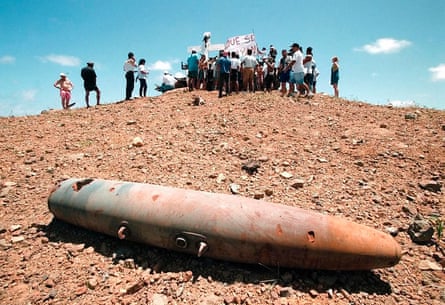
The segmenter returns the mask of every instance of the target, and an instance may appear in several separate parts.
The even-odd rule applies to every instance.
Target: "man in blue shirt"
[[[218,62],[220,69],[220,73],[218,85],[219,89],[219,98],[223,97],[222,96],[222,89],[225,84],[225,89],[226,95],[230,94],[229,79],[231,67],[231,61],[227,58],[228,54],[227,52],[220,52],[221,55],[218,61]]]
[[[190,91],[197,87],[198,70],[198,66],[199,60],[196,50],[193,49],[191,54],[187,60],[188,68],[188,86]]]

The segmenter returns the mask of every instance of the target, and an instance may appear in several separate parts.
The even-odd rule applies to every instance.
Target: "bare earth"
[[[377,106],[319,95],[311,99],[280,98],[277,92],[234,95],[218,99],[217,92],[176,90],[157,97],[104,105],[99,107],[46,111],[36,116],[0,118],[0,304],[327,304],[441,304],[445,303],[444,238],[440,241],[436,230],[432,243],[423,246],[412,242],[406,231],[417,213],[429,219],[445,219],[444,187],[440,190],[427,190],[419,186],[426,180],[443,186],[445,179],[445,112],[420,108],[396,108]],[[246,265],[195,257],[118,239],[73,226],[54,219],[47,207],[48,193],[56,182],[69,177],[86,177],[139,182],[230,194],[229,184],[236,183],[240,188],[238,196],[252,197],[338,216],[393,234],[402,247],[403,256],[399,264],[387,269],[353,272],[280,269],[257,265]],[[241,168],[249,160],[259,161],[258,173],[251,175]],[[197,94],[205,101],[204,105],[192,105]],[[302,187],[292,187],[295,178],[305,181]],[[292,174],[291,178],[283,177],[283,171]],[[132,143],[139,136],[143,143]]]

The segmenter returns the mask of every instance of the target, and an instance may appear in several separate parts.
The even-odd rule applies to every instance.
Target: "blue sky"
[[[330,60],[335,54],[340,60],[340,96],[349,99],[366,101],[374,104],[407,103],[414,101],[417,105],[445,110],[445,0],[390,0],[356,1],[349,0],[275,1],[206,1],[78,0],[0,0],[0,116],[37,114],[46,109],[61,109],[57,90],[52,86],[60,72],[66,72],[75,85],[72,99],[78,107],[84,107],[84,93],[80,70],[87,61],[94,61],[103,103],[123,100],[125,87],[122,65],[129,51],[133,51],[137,59],[145,58],[150,71],[149,82],[149,95],[155,95],[154,84],[159,83],[163,71],[180,72],[180,63],[188,58],[187,46],[200,45],[203,32],[212,32],[211,43],[223,43],[230,37],[254,32],[259,48],[274,44],[279,51],[296,41],[305,48],[311,45],[321,74],[318,83],[318,90],[332,94],[332,89],[329,85]]]

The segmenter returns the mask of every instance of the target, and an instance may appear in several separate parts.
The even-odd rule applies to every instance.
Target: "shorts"
[[[65,100],[69,100],[71,97],[71,92],[67,90],[60,90],[60,94],[61,98]]]
[[[188,77],[193,79],[197,79],[198,75],[198,71],[188,71]]]
[[[304,83],[304,72],[293,72],[293,70],[290,74],[290,82],[294,84],[300,85]]]
[[[96,86],[98,85],[89,84],[85,84],[84,87],[85,90],[88,91],[99,91],[98,87]]]
[[[288,71],[281,72],[279,76],[279,78],[280,82],[285,83],[285,82],[289,82],[290,78],[290,70],[286,70]]]

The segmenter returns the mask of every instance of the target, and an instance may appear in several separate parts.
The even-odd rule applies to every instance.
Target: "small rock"
[[[295,179],[291,182],[291,186],[296,189],[301,188],[304,186],[305,182],[303,179]]]
[[[310,288],[309,293],[312,298],[316,298],[319,294],[315,289],[311,289]]]
[[[133,258],[127,258],[129,259],[125,259],[123,263],[123,267],[129,269],[135,269],[136,267],[135,268],[135,263]]]
[[[90,290],[94,290],[98,285],[98,282],[96,278],[92,278],[88,280],[86,284],[87,286]]]
[[[242,165],[242,169],[244,170],[251,175],[252,175],[258,172],[258,167],[259,169],[260,165],[258,161],[252,161],[254,160],[247,162]]]
[[[167,305],[168,303],[168,297],[166,295],[162,294],[154,294],[152,298],[152,305]]]
[[[408,232],[409,236],[410,236],[412,241],[419,244],[424,244],[429,243],[433,240],[432,239],[434,233],[434,229],[430,222],[424,219],[422,219],[422,217],[418,215],[415,219],[413,223],[409,225]]]
[[[1,249],[5,250],[10,248],[13,245],[9,243],[4,239],[0,239],[0,249]]]
[[[11,241],[14,245],[14,243],[18,243],[24,241],[25,239],[25,237],[21,235],[19,236],[13,236],[11,239]]]
[[[125,123],[128,125],[135,125],[136,123],[136,121],[134,120],[130,120]]]
[[[226,179],[226,176],[224,174],[220,173],[220,175],[219,173],[216,179],[216,182],[219,184],[223,183]]]
[[[289,179],[293,177],[294,176],[290,173],[285,171],[286,172],[282,172],[281,171],[280,176],[286,179]]]
[[[442,271],[443,269],[441,265],[435,262],[430,261],[426,260],[421,260],[419,264],[419,269],[425,271]]]
[[[144,281],[142,280],[140,280],[130,284],[125,290],[126,290],[126,294],[133,294],[135,293],[144,287]]]
[[[196,106],[204,105],[205,103],[204,99],[199,96],[195,96],[193,100],[193,105]]]
[[[10,232],[14,232],[20,229],[21,229],[21,225],[11,225],[9,229]]]
[[[265,198],[264,197],[264,193],[255,193],[254,195],[254,199],[258,199],[257,200]]]
[[[288,297],[290,295],[291,289],[292,288],[287,287],[284,287],[280,288],[279,292],[279,296],[282,297]]]
[[[386,230],[390,235],[394,237],[397,236],[399,231],[398,228],[393,227],[389,227],[387,228],[386,229]]]
[[[423,181],[419,182],[419,185],[422,189],[437,193],[441,191],[441,185],[438,181],[434,181],[433,180],[429,181]]]
[[[405,115],[405,120],[415,120],[417,118],[417,114],[413,113],[408,113],[406,114]]]
[[[143,146],[143,142],[142,138],[138,137],[135,137],[132,142],[132,146],[137,147],[141,147]]]
[[[273,190],[271,189],[266,189],[265,192],[266,196],[272,196],[273,194]]]
[[[232,183],[229,186],[229,188],[233,195],[234,194],[239,194],[240,186],[238,184]]]

